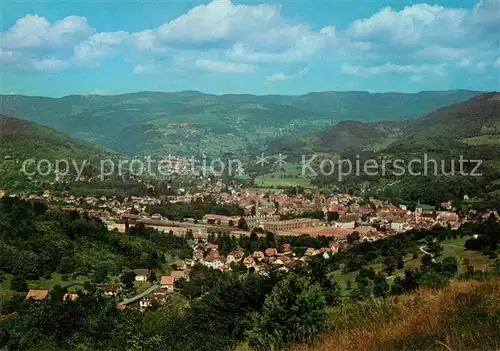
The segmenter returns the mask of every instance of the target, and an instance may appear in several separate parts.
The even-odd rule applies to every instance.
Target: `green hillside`
[[[98,165],[97,159],[106,159],[117,155],[105,149],[86,142],[76,140],[64,134],[53,129],[20,119],[0,115],[0,183],[2,188],[23,188],[28,184],[38,184],[44,181],[53,181],[56,176],[53,172],[44,177],[37,174],[28,176],[21,171],[25,161],[31,160],[26,167],[29,173],[35,172],[37,162],[43,159],[50,161],[53,167],[57,160],[67,160],[71,164],[73,160],[80,166],[84,160],[88,160],[89,166],[85,168],[82,174],[88,178],[93,172],[93,166]],[[67,176],[75,174],[74,169],[70,166]],[[61,171],[66,171],[61,162]],[[42,171],[46,171],[47,167],[41,167]]]
[[[405,137],[410,136],[417,138],[442,137],[458,139],[466,138],[489,134],[500,134],[500,94],[492,92],[477,96],[467,101],[452,105],[438,110],[422,117],[409,121]]]
[[[339,153],[349,149],[366,150],[364,149],[377,150],[384,148],[401,137],[406,121],[387,121],[383,122],[367,123],[356,121],[342,121],[337,124],[320,131],[311,132],[293,136],[285,136],[271,140],[267,145],[267,153],[274,154],[281,152],[290,156],[300,157],[301,154],[324,153]]]
[[[349,149],[364,150],[382,150],[387,148],[394,151],[406,149],[422,150],[449,149],[450,143],[462,148],[466,145],[497,145],[500,132],[500,94],[492,92],[480,95],[467,101],[442,108],[421,117],[400,121],[385,121],[370,123],[355,121],[347,121],[341,122],[324,130],[307,133],[291,137],[286,136],[270,141],[268,145],[269,152],[286,152],[292,149],[297,153],[311,152],[330,153],[338,153]]]
[[[112,96],[70,96],[54,98],[7,95],[1,97],[0,113],[25,119],[52,127],[77,138],[95,143],[124,153],[160,156],[170,153],[174,154],[219,156],[230,152],[238,154],[272,139],[325,129],[338,121],[351,120],[369,122],[385,120],[398,120],[421,115],[442,107],[471,98],[481,92],[459,90],[444,92],[425,92],[414,94],[402,94],[398,93],[376,94],[364,92],[322,92],[296,96],[268,95],[264,96],[246,95],[214,95],[191,91],[173,93],[141,92]],[[349,133],[341,137],[351,141]],[[325,149],[329,146],[326,140]]]

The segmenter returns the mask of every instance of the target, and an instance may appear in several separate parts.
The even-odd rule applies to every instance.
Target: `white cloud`
[[[442,76],[444,74],[443,70],[445,65],[443,64],[437,64],[407,65],[401,65],[390,63],[389,62],[382,65],[366,67],[347,64],[341,67],[341,73],[348,75],[378,75],[392,73],[400,73],[415,74],[430,73]]]
[[[154,66],[152,65],[134,65],[133,70],[134,73],[137,74],[145,74],[152,73],[154,70]]]
[[[195,61],[195,67],[204,70],[213,72],[226,73],[253,73],[257,68],[253,65],[242,63],[231,62],[212,60],[203,59],[199,59]]]
[[[422,81],[422,77],[419,75],[413,75],[409,77],[411,78],[410,79],[415,82],[420,82]]]
[[[7,32],[3,32],[1,36],[3,49],[19,49],[38,48],[50,46],[69,45],[73,44],[86,37],[93,31],[88,25],[86,17],[73,16],[69,16],[52,24],[45,18],[38,15],[29,14],[17,20],[17,21]]]
[[[96,65],[114,55],[122,54],[136,74],[149,73],[158,68],[166,71],[174,69],[189,70],[193,68],[222,73],[251,73],[265,65],[277,73],[266,78],[266,82],[295,78],[296,74],[283,72],[283,66],[288,63],[309,62],[319,57],[345,63],[340,71],[349,75],[370,75],[394,73],[406,74],[420,77],[424,74],[443,74],[443,68],[473,70],[482,62],[486,62],[483,71],[494,66],[498,59],[498,29],[500,25],[500,3],[496,0],[481,0],[471,9],[453,8],[423,3],[405,7],[398,11],[387,6],[369,17],[353,21],[346,30],[339,31],[333,23],[315,29],[305,23],[285,18],[278,4],[235,4],[228,0],[215,0],[207,4],[196,6],[184,14],[154,28],[146,28],[133,33],[122,31],[96,33],[88,24],[85,17],[69,16],[52,23],[42,16],[29,14],[21,18],[2,35],[1,63],[45,71],[57,71],[76,65]]]
[[[3,63],[5,63],[13,61],[15,58],[15,53],[12,51],[6,51],[0,48],[0,61]]]
[[[235,5],[230,1],[211,1],[209,4],[196,6],[187,13],[161,26],[157,30],[160,39],[169,42],[191,42],[195,43],[214,42],[224,40],[236,40],[253,32],[260,32],[267,29],[273,28],[276,23],[281,21],[280,10],[279,6],[266,4],[249,6],[247,5]]]
[[[133,35],[136,47],[143,51],[165,52],[173,50],[189,51],[198,52],[209,52],[216,55],[215,60],[257,64],[262,63],[302,61],[310,58],[333,42],[336,34],[334,28],[330,26],[325,27],[318,31],[314,31],[306,24],[288,20],[281,16],[281,6],[268,4],[250,5],[244,5],[234,4],[230,1],[213,1],[208,4],[196,6],[185,14],[157,28],[144,30]]]
[[[268,83],[290,79],[291,76],[286,74],[283,72],[278,72],[266,78],[266,83]]]
[[[71,65],[66,61],[57,59],[53,59],[49,58],[47,59],[31,61],[34,68],[40,71],[50,72],[54,72],[62,70],[67,68]]]
[[[165,50],[162,48],[155,31],[150,29],[141,31],[132,34],[133,43],[136,48],[141,51],[154,51],[161,52]]]
[[[474,68],[475,71],[481,73],[479,72],[484,72],[485,68],[486,70],[487,64],[485,61],[481,61],[477,63],[476,64]]]
[[[407,6],[399,12],[394,11],[391,7],[386,7],[369,18],[354,21],[349,28],[347,34],[354,40],[361,39],[381,43],[394,43],[404,46],[418,45],[424,40],[432,40],[432,44],[438,42],[449,35],[454,36],[459,34],[460,25],[467,13],[465,9],[453,9],[441,7],[436,5],[432,6],[427,4],[416,4],[411,6]]]
[[[280,81],[289,80],[301,77],[308,73],[309,69],[308,68],[304,68],[304,69],[292,74],[287,74],[283,72],[279,72],[271,75],[266,78],[265,82],[266,84],[275,82]]]
[[[496,59],[493,63],[493,67],[496,68],[500,69],[500,57]]]
[[[90,94],[91,95],[107,95],[105,91],[99,89],[95,89],[91,91]]]
[[[117,53],[121,50],[124,43],[129,36],[129,32],[121,31],[115,32],[106,32],[96,33],[83,42],[74,47],[74,59],[81,62],[100,60]]]
[[[460,67],[469,67],[472,63],[470,59],[466,58],[462,58],[460,62]]]

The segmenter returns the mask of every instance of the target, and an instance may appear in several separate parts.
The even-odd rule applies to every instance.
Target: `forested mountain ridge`
[[[290,137],[286,136],[272,140],[267,144],[268,153],[285,152],[291,150],[291,144],[295,153],[313,152],[338,153],[351,149],[360,151],[367,150],[377,151],[387,149],[395,151],[403,148],[416,148],[423,151],[428,144],[430,151],[436,147],[432,140],[438,140],[443,149],[447,149],[449,144],[454,142],[465,147],[469,145],[490,145],[500,143],[500,93],[491,92],[476,96],[466,101],[444,107],[419,117],[398,121],[381,121],[370,123],[358,121],[344,121],[329,127],[325,130],[306,133]]]
[[[414,94],[353,92],[320,92],[296,96],[274,95],[259,96],[242,94],[214,95],[191,91],[174,93],[144,92],[105,96],[95,95],[54,98],[8,95],[1,96],[0,113],[26,119],[55,128],[77,138],[93,142],[115,150],[131,154],[163,155],[173,153],[190,155],[202,151],[206,154],[213,155],[244,151],[267,140],[282,136],[323,129],[339,121],[350,120],[369,122],[384,120],[397,120],[422,115],[448,105],[468,99],[481,93],[475,91],[455,90],[440,92],[423,92]]]
[[[23,166],[29,166],[29,174],[36,168],[36,164],[42,160],[48,160],[53,167],[57,160],[66,160],[70,165],[73,161],[81,165],[83,161],[88,160],[90,166],[83,169],[82,175],[89,176],[92,172],[92,161],[116,157],[116,153],[84,141],[77,140],[65,134],[48,127],[17,118],[0,115],[0,183],[3,188],[7,187],[22,188],[36,180],[43,180],[39,175],[29,176],[22,172]],[[56,176],[50,171],[51,180]],[[73,174],[74,169],[69,169],[68,173]],[[93,165],[99,165],[97,161]],[[24,163],[29,161],[29,165]]]

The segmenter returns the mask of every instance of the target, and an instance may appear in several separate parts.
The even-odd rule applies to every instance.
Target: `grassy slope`
[[[415,292],[385,301],[371,302],[349,305],[332,313],[332,330],[318,337],[312,345],[297,345],[291,350],[316,350],[320,351],[345,350],[489,350],[500,349],[500,279],[483,282],[471,281],[454,283],[439,290],[421,289]]]
[[[463,273],[464,267],[462,264],[466,259],[475,269],[481,269],[490,265],[495,261],[478,251],[472,251],[466,250],[464,246],[465,242],[470,237],[461,237],[463,238],[451,239],[440,242],[443,247],[443,251],[436,259],[439,263],[448,257],[455,257],[459,265],[459,273]],[[348,272],[344,274],[341,268],[333,273],[334,279],[341,285],[344,290],[344,295],[349,295],[349,293],[346,289],[348,280],[354,283],[359,271]],[[411,267],[416,268],[420,267],[422,252],[417,252],[419,257],[413,260],[413,254],[407,254],[404,258],[405,265],[403,269],[394,271],[393,276],[404,276],[404,270]],[[377,272],[383,272],[384,267],[381,261],[375,261],[375,262],[368,264],[367,267],[371,267]]]

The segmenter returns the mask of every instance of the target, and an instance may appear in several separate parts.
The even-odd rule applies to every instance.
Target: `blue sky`
[[[114,94],[143,90],[165,91],[196,90],[212,93],[295,94],[328,90],[364,90],[378,92],[397,91],[406,92],[455,89],[500,90],[500,64],[499,51],[500,5],[497,0],[467,0],[415,2],[403,0],[393,1],[312,0],[294,1],[160,1],[34,1],[2,1],[1,74],[1,93],[6,94],[61,96],[75,94]]]

